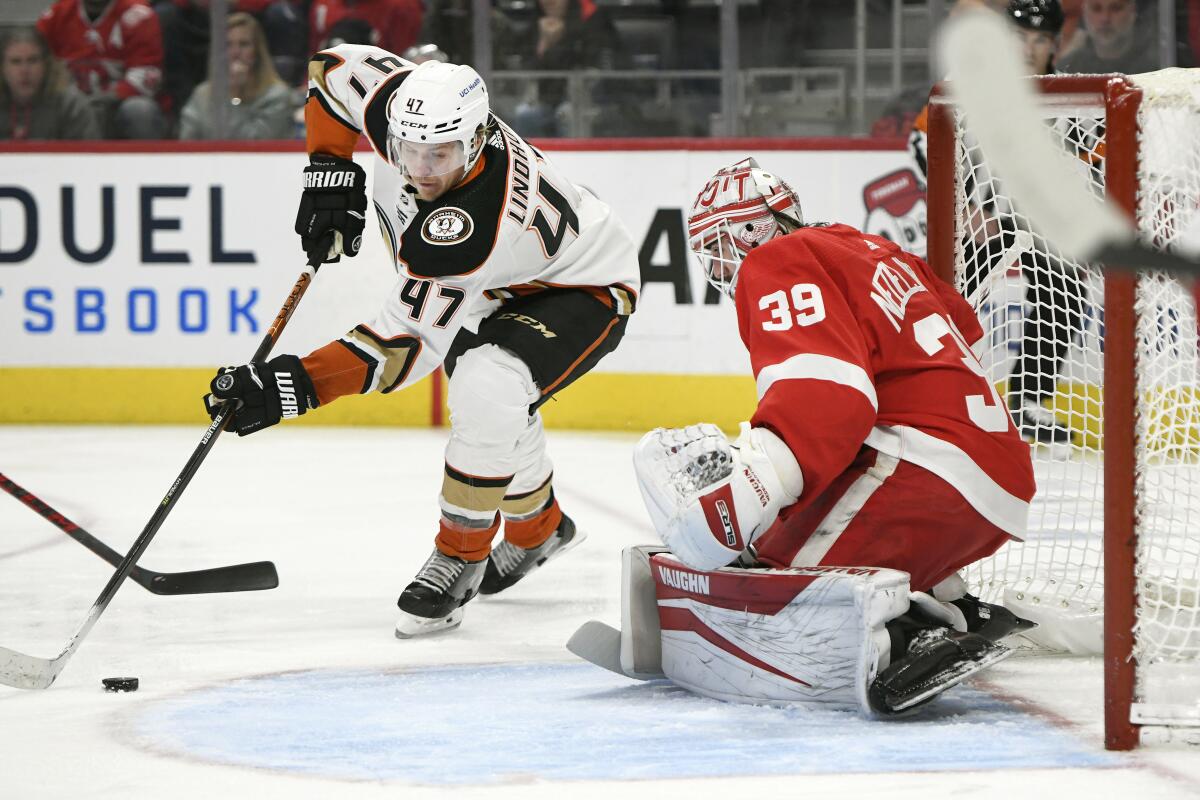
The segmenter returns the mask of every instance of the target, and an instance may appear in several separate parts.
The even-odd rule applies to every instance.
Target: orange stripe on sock
[[[492,540],[499,529],[500,517],[498,513],[493,524],[486,529],[470,528],[457,525],[443,517],[440,522],[440,528],[435,540],[436,548],[445,555],[456,557],[468,561],[479,561],[489,556]]]
[[[556,499],[548,508],[535,517],[522,521],[505,521],[504,539],[513,545],[526,549],[534,548],[546,541],[554,532],[562,521],[562,514]]]

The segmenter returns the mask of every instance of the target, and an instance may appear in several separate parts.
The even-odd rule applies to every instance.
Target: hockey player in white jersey
[[[617,347],[636,302],[640,270],[633,240],[606,204],[562,175],[547,159],[490,112],[486,85],[472,67],[435,62],[415,65],[376,47],[344,45],[315,54],[309,65],[310,89],[306,109],[308,165],[296,226],[306,253],[327,263],[358,254],[366,220],[365,171],[350,159],[362,135],[374,149],[373,202],[398,278],[377,317],[303,358],[289,355],[219,371],[205,400],[211,410],[227,399],[241,403],[230,425],[241,436],[326,405],[342,395],[403,389],[443,364],[449,377],[450,432],[440,496],[441,519],[433,553],[399,598],[398,638],[448,630],[462,623],[462,606],[475,595],[500,592],[583,538],[555,501],[539,406]],[[491,547],[503,521],[503,542]]]

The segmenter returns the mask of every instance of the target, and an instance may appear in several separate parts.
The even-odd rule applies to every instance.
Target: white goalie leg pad
[[[662,546],[629,546],[622,551],[622,617],[620,631],[598,620],[587,621],[573,634],[566,648],[576,655],[596,665],[631,678],[642,680],[660,679],[664,677],[661,664],[661,632],[659,627],[655,583],[651,573],[650,558],[656,554],[668,552]]]
[[[749,703],[811,703],[870,712],[866,689],[890,659],[890,638],[884,624],[909,610],[909,579],[907,573],[886,569],[839,567],[819,567],[775,570],[726,568],[708,571],[691,569],[668,553],[651,557],[651,567],[657,593],[664,674],[675,683],[696,693],[722,700]]]
[[[802,470],[787,445],[769,430],[743,425],[741,437],[731,445],[716,424],[700,424],[681,429],[657,429],[646,434],[635,447],[634,466],[647,510],[664,544],[684,562],[695,569],[712,569],[730,564],[776,519],[781,508],[796,501],[803,489]]]
[[[655,583],[651,570],[650,560],[654,555],[666,552],[662,546],[635,546],[625,548],[622,553],[622,610],[620,652],[621,669],[627,676],[643,679],[664,678],[662,666],[661,637]]]

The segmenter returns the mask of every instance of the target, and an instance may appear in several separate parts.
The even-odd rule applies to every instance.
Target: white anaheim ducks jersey
[[[352,388],[346,377],[322,381],[323,377],[346,373],[345,358],[331,360],[328,346],[304,360],[323,402],[351,391],[391,391],[411,384],[440,365],[460,328],[472,330],[508,296],[549,287],[584,287],[622,314],[632,313],[640,283],[638,258],[634,242],[607,204],[563,176],[543,155],[494,115],[489,117],[490,134],[481,157],[464,181],[433,202],[421,201],[387,157],[387,106],[415,65],[374,46],[344,45],[316,54],[310,64],[310,89],[306,117],[309,151],[350,157],[360,135],[366,136],[375,152],[373,199],[383,237],[400,277],[375,320],[357,327],[338,342],[358,360],[362,383]]]

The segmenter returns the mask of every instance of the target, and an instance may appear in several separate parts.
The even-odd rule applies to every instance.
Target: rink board
[[[62,145],[0,153],[0,422],[195,422],[199,398],[216,366],[243,362],[252,353],[304,263],[293,227],[303,155],[294,144],[248,152],[202,152],[188,145],[169,153],[133,144],[108,146],[103,153],[72,152]],[[636,428],[710,420],[731,428],[754,408],[749,366],[730,303],[707,286],[686,246],[685,215],[695,193],[716,169],[750,154],[793,181],[809,220],[836,220],[862,226],[868,220],[863,188],[908,164],[902,145],[892,142],[841,140],[704,140],[663,142],[614,141],[543,143],[564,172],[608,201],[639,247],[644,286],[622,346],[547,409],[548,423],[559,427]],[[323,267],[275,350],[305,354],[374,316],[397,276],[370,221],[359,257]],[[311,418],[318,424],[429,424],[439,419],[430,381],[400,393],[334,405]],[[357,158],[368,166],[373,156],[360,151]]]

